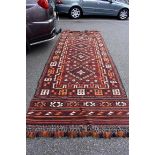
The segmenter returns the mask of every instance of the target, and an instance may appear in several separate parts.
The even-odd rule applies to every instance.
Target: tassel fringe
[[[27,128],[26,136],[27,138],[44,137],[48,137],[59,138],[66,137],[70,138],[85,137],[102,138],[109,139],[113,137],[129,137],[129,131],[128,126],[122,127],[114,126],[110,127],[104,126],[96,126],[98,125],[93,126],[89,127],[91,126],[72,126],[38,126],[28,125]]]
[[[27,138],[43,137],[49,137],[58,138],[67,137],[71,138],[84,137],[102,138],[109,139],[113,137],[129,137],[129,133],[125,133],[124,131],[119,131],[115,133],[109,132],[105,132],[99,133],[95,131],[89,132],[79,132],[79,133],[75,131],[70,131],[65,133],[61,131],[49,132],[50,131],[34,132],[31,131],[26,133]]]

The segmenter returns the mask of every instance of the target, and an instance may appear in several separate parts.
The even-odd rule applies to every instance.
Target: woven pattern
[[[123,136],[128,135],[128,100],[120,78],[103,39],[99,32],[95,31],[86,31],[82,32],[76,31],[64,31],[61,35],[54,50],[48,60],[38,84],[38,86],[27,113],[27,137],[42,136],[51,136],[62,137],[66,135],[73,135],[70,137],[75,137],[80,136],[81,131],[86,136],[93,135],[93,137],[100,137],[98,136],[108,137],[113,135],[118,136]]]

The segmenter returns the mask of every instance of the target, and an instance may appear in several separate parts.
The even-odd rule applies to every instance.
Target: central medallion
[[[74,70],[68,71],[69,74],[80,80],[82,80],[88,78],[96,73],[87,68],[82,66],[79,66],[79,67],[72,69]]]
[[[79,53],[72,56],[72,57],[77,60],[82,62],[83,61],[84,61],[90,58],[88,55],[81,53]]]

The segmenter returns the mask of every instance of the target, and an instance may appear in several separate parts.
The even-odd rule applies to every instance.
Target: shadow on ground
[[[68,19],[73,20],[82,20],[80,19],[85,20],[120,20],[116,17],[112,16],[96,15],[87,15],[83,16],[79,19],[74,19],[70,18],[67,14],[60,14],[59,16],[61,21],[61,19],[66,19],[70,20]],[[129,20],[128,18],[127,20]]]

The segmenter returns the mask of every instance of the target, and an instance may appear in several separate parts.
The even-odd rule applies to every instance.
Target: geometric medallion
[[[80,53],[73,55],[72,57],[77,60],[81,61],[81,62],[86,60],[90,58],[89,56],[80,52]]]
[[[96,73],[92,71],[91,70],[86,68],[86,67],[81,66],[79,67],[72,69],[74,70],[68,71],[69,74],[80,80],[82,80],[86,78],[88,78]]]

